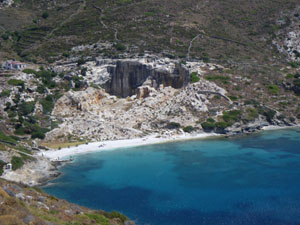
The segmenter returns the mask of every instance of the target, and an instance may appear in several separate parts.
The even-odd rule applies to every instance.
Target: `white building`
[[[6,170],[11,171],[12,169],[12,165],[13,164],[10,163],[6,164],[5,169]]]
[[[10,70],[20,70],[20,71],[26,68],[27,66],[26,64],[21,62],[15,61],[6,61],[3,66],[5,68],[3,69]]]

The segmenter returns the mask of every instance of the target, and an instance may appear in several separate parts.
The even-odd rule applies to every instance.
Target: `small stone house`
[[[21,62],[15,61],[6,61],[4,64],[4,69],[9,70],[18,70],[20,71],[26,68],[27,66],[26,64]]]

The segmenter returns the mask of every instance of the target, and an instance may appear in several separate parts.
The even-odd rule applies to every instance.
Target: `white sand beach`
[[[69,157],[75,155],[112,150],[121,148],[142,146],[168,142],[181,141],[186,140],[199,139],[211,137],[222,136],[221,134],[211,133],[201,133],[197,134],[185,134],[174,136],[169,136],[161,137],[157,134],[141,138],[120,140],[111,140],[107,141],[95,142],[80,145],[75,147],[63,148],[59,150],[51,149],[53,150],[42,151],[37,154],[40,156],[46,157],[52,161],[60,161],[65,159],[69,159]],[[270,125],[262,128],[262,130],[273,130],[291,128],[298,127],[300,126],[289,126],[285,127],[281,126],[274,126]]]
[[[68,157],[80,154],[84,154],[93,152],[97,152],[110,150],[129,147],[133,147],[147,145],[162,143],[174,141],[179,141],[193,139],[198,139],[216,136],[221,136],[214,133],[201,133],[199,134],[187,134],[175,136],[168,137],[164,137],[150,136],[142,138],[133,139],[119,140],[106,141],[96,142],[80,145],[76,147],[65,148],[58,150],[54,150],[42,151],[37,154],[48,158],[52,161],[57,161],[65,159]]]

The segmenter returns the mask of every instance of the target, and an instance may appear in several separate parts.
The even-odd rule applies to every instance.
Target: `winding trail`
[[[11,149],[11,150],[24,155],[35,158],[37,157],[31,154],[20,151],[15,149]]]
[[[203,33],[199,34],[196,36],[190,41],[188,49],[186,58],[189,59],[190,57],[190,53],[192,46],[193,42],[198,38],[203,35],[201,34]]]
[[[208,36],[209,38],[221,40],[234,43],[237,44],[245,46],[249,46],[247,44],[237,41],[230,39],[225,38],[216,36]]]
[[[101,18],[103,14],[103,9],[98,6],[97,6],[93,4],[91,5],[100,12],[99,19],[100,24],[105,28],[108,28],[106,24],[105,24]]]
[[[203,36],[200,38],[203,38],[204,35],[208,37],[208,38],[221,40],[233,43],[244,46],[248,46],[247,44],[237,41],[230,39],[225,38],[212,35],[211,36],[201,33],[196,36],[190,41],[187,53],[187,59],[191,58],[190,57],[190,52],[194,41],[201,36]]]
[[[207,94],[220,95],[218,96],[225,98],[230,104],[234,104],[233,103],[230,98],[224,95],[219,92],[209,91],[198,91],[199,94]]]
[[[106,29],[108,29],[108,27],[103,21],[101,17],[102,17],[104,10],[98,6],[93,4],[91,5],[100,12],[99,19],[100,24]],[[118,30],[116,28],[112,28],[114,31],[114,37],[115,41],[119,41],[118,36]]]

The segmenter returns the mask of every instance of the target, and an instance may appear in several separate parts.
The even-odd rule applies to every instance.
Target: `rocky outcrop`
[[[57,101],[51,115],[57,118],[61,118],[63,122],[59,127],[47,133],[46,140],[49,142],[53,140],[64,142],[63,138],[70,136],[81,138],[84,140],[99,141],[121,139],[129,139],[147,136],[150,134],[165,135],[163,134],[171,135],[181,131],[178,129],[169,129],[167,125],[172,122],[178,124],[182,127],[191,126],[201,129],[200,124],[196,122],[208,113],[208,110],[217,106],[225,109],[230,103],[223,98],[220,99],[214,98],[215,94],[200,93],[205,90],[215,93],[225,93],[226,91],[213,83],[202,79],[201,82],[190,84],[180,90],[170,87],[165,87],[161,84],[159,88],[155,89],[149,85],[144,85],[137,88],[137,95],[125,98],[119,98],[109,95],[102,89],[97,89],[90,87],[86,90],[74,92],[70,91]],[[149,79],[144,83],[148,84]]]
[[[189,72],[179,64],[175,64],[175,68],[171,71],[160,68],[160,69],[153,68],[151,65],[144,64],[140,62],[136,61],[117,61],[116,65],[108,67],[108,71],[111,75],[111,79],[105,84],[105,88],[107,92],[113,95],[124,97],[135,95],[138,87],[142,86],[145,81],[150,80],[152,87],[157,88],[162,84],[165,86],[170,86],[176,89],[184,87],[185,85],[189,83]]]
[[[280,19],[278,19],[276,25],[280,28],[276,35],[277,35],[277,39],[273,41],[273,44],[275,44],[280,52],[284,53],[288,56],[290,60],[296,61],[300,62],[300,11],[300,7],[297,7],[295,10],[286,14],[281,15]],[[283,18],[289,18],[287,19],[281,19]]]
[[[7,7],[11,6],[14,2],[13,0],[0,0],[0,8],[3,7]]]

